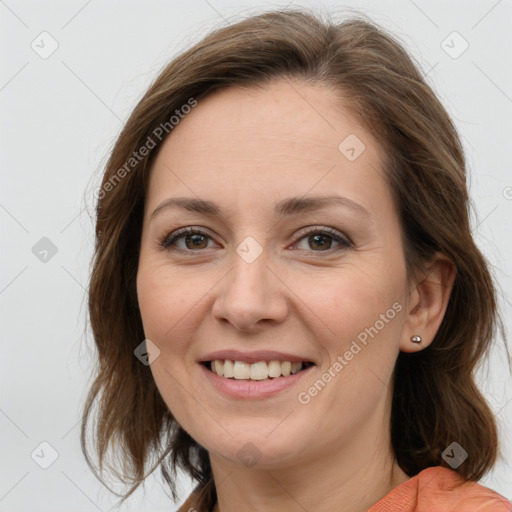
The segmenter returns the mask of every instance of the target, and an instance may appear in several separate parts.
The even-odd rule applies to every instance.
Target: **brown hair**
[[[398,464],[410,477],[430,466],[442,465],[441,452],[455,440],[469,453],[469,458],[455,470],[467,479],[479,480],[494,464],[498,453],[497,428],[493,414],[474,382],[474,369],[490,347],[498,325],[504,330],[497,309],[496,293],[487,262],[473,241],[469,220],[470,210],[462,145],[449,116],[400,43],[374,24],[357,16],[343,22],[324,21],[305,10],[278,10],[254,16],[213,32],[173,60],[155,80],[132,113],[115,144],[107,164],[97,205],[96,244],[89,290],[90,321],[98,353],[98,369],[84,409],[81,439],[87,462],[93,470],[86,438],[95,403],[98,407],[93,439],[101,473],[109,449],[119,447],[120,467],[109,465],[109,469],[121,480],[132,485],[125,500],[158,465],[176,500],[175,476],[178,467],[198,481],[203,506],[209,509],[217,499],[207,451],[199,445],[177,424],[158,391],[149,369],[132,354],[145,337],[137,302],[136,281],[144,205],[151,164],[165,137],[142,159],[125,166],[139,149],[155,138],[155,128],[167,122],[171,114],[192,100],[199,101],[212,91],[234,85],[260,86],[274,79],[300,79],[334,88],[362,121],[386,149],[387,161],[383,163],[401,220],[408,276],[423,268],[436,250],[450,257],[456,268],[456,277],[444,319],[431,345],[415,354],[400,353],[395,368],[391,423],[392,444]]]

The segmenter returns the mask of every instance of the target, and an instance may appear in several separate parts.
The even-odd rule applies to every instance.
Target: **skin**
[[[281,79],[260,88],[227,88],[203,98],[163,143],[153,167],[147,195],[137,282],[138,298],[146,337],[155,343],[161,352],[150,367],[163,399],[181,426],[209,452],[218,495],[217,511],[333,511],[342,503],[344,512],[364,511],[409,478],[396,464],[390,441],[391,376],[399,351],[412,352],[428,346],[440,326],[454,279],[454,266],[440,253],[430,262],[430,274],[407,279],[399,221],[382,168],[384,153],[378,141],[343,106],[339,96],[325,86]],[[265,400],[244,400],[225,397],[210,384],[197,361],[209,352],[222,349],[274,350],[306,356],[317,364],[301,382]],[[365,345],[307,405],[298,402],[298,393],[306,391],[347,351],[360,332],[374,324],[397,302],[402,309]],[[334,194],[344,196],[366,208],[368,215],[359,215],[346,206],[333,206],[281,218],[274,215],[274,203],[292,196],[313,197]],[[177,208],[164,208],[151,219],[151,214],[166,198],[188,197],[214,201],[222,208],[222,216],[209,216]],[[184,236],[166,249],[159,244],[174,230],[189,226],[200,228],[207,236],[199,239],[199,248]],[[303,232],[307,226],[331,227],[353,243],[348,247],[330,237],[316,241]],[[365,144],[365,150],[351,162],[337,148],[349,134],[354,134]],[[256,240],[263,252],[250,264],[235,249],[248,235]],[[257,448],[258,464],[245,466],[236,453],[249,442]],[[423,336],[421,345],[410,342],[413,335]]]

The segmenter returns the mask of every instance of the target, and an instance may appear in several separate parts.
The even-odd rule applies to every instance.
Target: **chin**
[[[243,433],[235,434],[230,431],[232,437],[225,433],[222,437],[208,437],[198,442],[209,451],[210,455],[215,455],[232,464],[258,469],[273,469],[289,462],[293,462],[299,455],[303,455],[308,443],[306,443],[303,436],[295,436],[287,429],[280,433],[272,432],[278,423],[274,422],[272,428],[265,428],[259,433],[255,430],[246,429]]]

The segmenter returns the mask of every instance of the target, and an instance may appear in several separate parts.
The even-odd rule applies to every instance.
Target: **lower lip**
[[[250,399],[260,399],[270,397],[289,388],[295,384],[315,366],[311,366],[295,374],[285,377],[284,376],[264,381],[251,381],[239,380],[222,377],[211,371],[204,365],[200,364],[202,370],[206,377],[213,385],[216,389],[233,398]]]

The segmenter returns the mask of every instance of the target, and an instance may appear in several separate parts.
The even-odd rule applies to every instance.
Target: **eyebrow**
[[[360,216],[365,217],[370,217],[368,210],[358,203],[346,197],[335,195],[328,196],[304,197],[293,197],[287,198],[276,203],[274,210],[276,215],[280,217],[290,216],[296,214],[309,212],[330,206],[342,206],[350,209]],[[211,216],[222,217],[222,210],[219,205],[211,201],[203,200],[198,198],[180,197],[166,199],[155,208],[151,215],[150,220],[154,219],[158,213],[166,209],[173,208],[179,208],[196,213]]]

